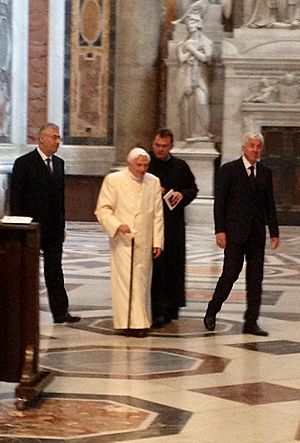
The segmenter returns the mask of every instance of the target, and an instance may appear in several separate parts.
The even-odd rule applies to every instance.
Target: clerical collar
[[[155,153],[154,156],[157,160],[164,162],[166,162],[170,160],[171,156],[170,153],[166,159],[161,159],[155,156]]]

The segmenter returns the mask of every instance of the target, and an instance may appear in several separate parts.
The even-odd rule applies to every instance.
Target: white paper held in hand
[[[171,188],[163,197],[169,209],[172,210],[177,206],[178,202],[174,203],[172,203],[172,198],[174,194],[175,191],[172,189]]]

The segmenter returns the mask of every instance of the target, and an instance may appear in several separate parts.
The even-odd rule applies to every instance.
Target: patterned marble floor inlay
[[[180,431],[190,416],[189,412],[152,403],[120,396],[72,395],[49,394],[40,399],[39,407],[21,411],[16,411],[13,400],[0,400],[0,441],[5,442],[15,441],[27,443],[34,436],[42,441],[61,442],[74,440],[89,443],[99,443],[119,441],[121,432],[126,440],[131,434],[138,438],[142,438],[165,434],[166,428],[174,435]]]
[[[209,334],[204,326],[202,318],[186,317],[181,317],[178,321],[174,321],[160,328],[151,328],[148,333],[148,336],[164,336],[170,338],[187,338],[198,337]],[[114,331],[112,318],[104,318],[100,319],[91,317],[87,319],[83,319],[82,321],[71,326],[72,328],[77,329],[91,331],[107,335],[118,335],[118,332]],[[214,334],[218,334],[220,333],[224,335],[229,334],[231,335],[240,333],[242,326],[240,323],[233,321],[228,322],[219,320],[216,327]]]
[[[239,347],[245,349],[262,352],[269,353],[275,355],[295,354],[300,353],[300,342],[294,342],[287,340],[276,340],[278,341],[259,342],[255,342],[239,344],[234,344],[228,345],[234,347]]]
[[[255,405],[291,401],[300,401],[300,389],[295,389],[270,383],[260,382],[262,383],[249,383],[234,385],[192,390],[195,392],[213,396],[233,401],[244,403],[251,405]]]
[[[263,294],[259,325],[270,333],[266,338],[242,333],[246,305],[245,294],[245,274],[243,270],[229,297],[218,314],[215,331],[209,333],[203,325],[203,317],[222,268],[223,252],[216,246],[213,226],[187,226],[186,307],[180,309],[179,319],[161,328],[151,329],[145,338],[126,337],[119,334],[113,329],[111,297],[109,241],[100,224],[68,222],[67,227],[68,236],[64,245],[63,263],[66,285],[70,302],[70,313],[82,316],[79,324],[53,324],[43,277],[41,257],[40,288],[40,341],[39,370],[49,369],[54,377],[44,389],[39,400],[25,405],[25,410],[17,410],[15,404],[16,384],[0,382],[0,443],[265,443],[300,443],[299,403],[300,397],[300,227],[281,226],[281,246],[273,252],[268,241],[266,248]]]
[[[56,374],[83,377],[92,377],[124,379],[152,379],[168,377],[177,377],[184,374],[186,375],[215,373],[224,371],[230,360],[225,358],[168,348],[162,349],[135,347],[97,347],[57,348],[49,350],[46,354],[40,356],[40,366],[44,369],[48,369]]]

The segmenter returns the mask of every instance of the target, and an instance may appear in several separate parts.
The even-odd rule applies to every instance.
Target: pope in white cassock
[[[150,291],[152,268],[152,259],[160,256],[163,245],[163,214],[160,182],[158,178],[147,172],[150,158],[147,152],[141,148],[134,148],[129,153],[127,159],[127,168],[121,171],[108,174],[102,184],[95,212],[96,217],[110,237],[112,302],[114,326],[115,329],[126,330],[127,334],[139,337],[145,337],[147,329],[151,327],[151,304]],[[132,248],[132,237],[134,237],[134,244],[133,265],[131,260]]]

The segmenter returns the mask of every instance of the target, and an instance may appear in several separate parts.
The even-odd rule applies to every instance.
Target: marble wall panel
[[[47,93],[48,71],[48,19],[49,7],[48,0],[33,0],[29,2],[29,41],[28,78],[29,82],[28,89],[28,143],[36,143],[39,128],[47,122]]]
[[[112,144],[113,120],[113,79],[114,65],[113,61],[114,53],[114,18],[115,14],[114,1],[104,0],[76,0],[66,2],[66,53],[65,76],[65,111],[64,138],[66,143],[71,144],[89,145]]]
[[[11,120],[11,54],[12,50],[11,43],[12,39],[11,30],[11,3],[6,0],[0,0],[0,143],[10,142]]]

